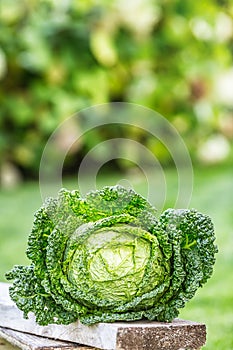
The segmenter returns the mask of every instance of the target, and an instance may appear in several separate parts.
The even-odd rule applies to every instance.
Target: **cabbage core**
[[[105,301],[107,303],[126,302],[132,300],[132,298],[154,289],[163,279],[164,273],[164,268],[162,263],[163,257],[156,237],[140,228],[135,227],[128,225],[119,225],[114,227],[97,230],[88,235],[82,244],[77,246],[69,266],[69,270],[68,274],[70,282],[79,290],[93,295],[94,298],[99,300],[101,304]],[[143,283],[143,279],[148,269],[153,271],[149,285]],[[151,260],[153,255],[153,262]]]

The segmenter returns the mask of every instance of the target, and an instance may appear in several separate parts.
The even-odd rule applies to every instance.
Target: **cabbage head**
[[[185,303],[193,297],[197,289],[205,283],[212,273],[217,249],[214,243],[215,239],[213,225],[210,218],[194,210],[185,209],[181,210],[168,209],[157,219],[156,211],[144,198],[133,191],[120,186],[112,186],[88,193],[83,199],[77,191],[60,190],[58,198],[49,198],[36,213],[32,230],[28,242],[27,255],[31,262],[31,266],[15,266],[6,276],[8,280],[15,280],[10,288],[10,295],[26,318],[29,312],[35,313],[37,324],[44,325],[53,323],[60,324],[68,324],[77,320],[88,325],[98,322],[129,321],[143,319],[166,321],[171,321],[179,314],[178,309],[184,307]]]

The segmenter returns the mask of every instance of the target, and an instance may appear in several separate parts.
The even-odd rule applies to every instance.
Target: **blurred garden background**
[[[205,349],[233,350],[233,130],[233,3],[229,0],[208,0],[202,1],[162,0],[87,0],[83,1],[61,0],[1,0],[0,5],[0,280],[5,281],[4,274],[14,264],[26,263],[25,250],[35,210],[41,206],[38,177],[41,157],[47,141],[55,129],[70,116],[83,109],[94,105],[111,102],[126,102],[139,104],[159,112],[175,127],[184,140],[192,159],[194,170],[194,187],[190,206],[209,214],[215,223],[219,252],[213,277],[182,312],[180,316],[208,324],[208,340]],[[100,142],[116,137],[129,137],[145,145],[157,157],[167,177],[167,206],[171,203],[177,192],[176,170],[167,149],[149,134],[137,130],[121,129],[119,134],[114,127],[98,128],[86,134],[72,150],[64,165],[64,183],[69,188],[77,186],[74,174],[85,154]],[[105,166],[98,178],[98,185],[114,184],[123,176],[133,182],[135,189],[144,194],[146,190],[144,181],[135,169],[135,163],[117,159]],[[61,135],[58,145],[62,150],[68,139],[73,137],[73,128],[67,128]],[[137,151],[130,147],[129,153]]]

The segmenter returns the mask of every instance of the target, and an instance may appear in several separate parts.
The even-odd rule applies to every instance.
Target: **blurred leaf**
[[[101,64],[104,66],[110,66],[110,67],[117,63],[117,53],[113,43],[109,34],[104,28],[97,28],[96,30],[92,32],[90,40],[90,45],[93,53],[96,58],[99,62]]]
[[[3,50],[0,47],[0,80],[6,75],[7,71],[7,65],[6,56]]]
[[[25,12],[25,2],[24,0],[20,1],[16,0],[9,0],[6,2],[2,1],[0,4],[0,19],[8,25],[20,20],[23,16]]]
[[[18,145],[16,149],[15,148],[14,156],[14,160],[19,164],[26,167],[32,163],[34,158],[33,151],[31,147],[30,148],[23,145]]]

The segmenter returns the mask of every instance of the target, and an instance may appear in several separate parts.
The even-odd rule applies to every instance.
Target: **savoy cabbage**
[[[183,210],[168,209],[157,219],[156,210],[141,196],[120,186],[114,186],[91,192],[83,199],[77,191],[60,190],[58,198],[49,198],[36,213],[32,230],[28,242],[27,255],[31,262],[31,266],[15,266],[6,276],[8,280],[15,280],[10,288],[10,296],[24,313],[25,318],[30,311],[35,314],[37,322],[41,325],[46,325],[51,323],[68,324],[78,319],[83,323],[88,325],[98,322],[128,321],[146,318],[150,320],[171,321],[179,314],[178,309],[184,307],[185,303],[193,297],[197,289],[205,283],[212,273],[217,249],[214,243],[215,239],[213,224],[210,218],[194,210],[182,209]]]

